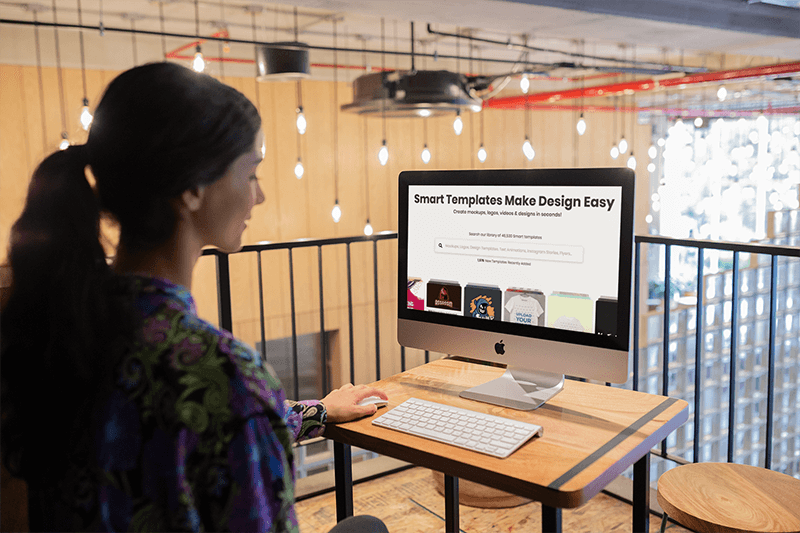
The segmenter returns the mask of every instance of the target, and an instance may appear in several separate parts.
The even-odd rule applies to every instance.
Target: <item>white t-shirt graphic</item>
[[[532,296],[524,294],[520,294],[509,299],[504,307],[509,313],[509,322],[532,325],[538,325],[538,318],[545,312],[537,300]]]

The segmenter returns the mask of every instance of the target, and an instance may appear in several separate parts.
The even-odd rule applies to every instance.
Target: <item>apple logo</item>
[[[505,353],[505,347],[502,340],[501,340],[494,345],[495,352],[499,355],[504,355]]]

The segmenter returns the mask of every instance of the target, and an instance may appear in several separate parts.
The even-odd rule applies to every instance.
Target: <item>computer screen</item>
[[[506,372],[499,382],[466,391],[461,396],[521,409],[535,408],[562,389],[564,375],[617,383],[627,381],[630,340],[634,186],[634,172],[626,168],[406,171],[399,175],[398,278],[398,339],[401,345],[506,365]]]

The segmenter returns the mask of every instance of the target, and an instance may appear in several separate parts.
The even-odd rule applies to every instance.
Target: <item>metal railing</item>
[[[748,244],[676,239],[652,236],[637,236],[635,241],[634,332],[631,387],[638,391],[642,385],[640,351],[654,347],[641,339],[640,273],[643,244],[658,246],[663,254],[663,295],[658,312],[661,316],[660,363],[660,394],[677,395],[669,380],[683,372],[694,378],[676,393],[690,402],[693,415],[688,425],[691,429],[691,460],[676,453],[682,446],[675,444],[671,454],[666,439],[657,455],[679,463],[701,461],[701,445],[724,438],[725,454],[713,454],[705,460],[737,462],[736,446],[739,427],[754,427],[756,431],[749,441],[741,439],[750,452],[751,463],[773,469],[774,428],[776,387],[776,365],[796,377],[800,358],[798,354],[800,306],[800,248],[762,244]],[[682,333],[672,316],[679,307],[672,295],[672,252],[676,248],[692,251],[696,262],[694,317],[694,333]],[[727,414],[715,436],[713,430],[703,435],[703,416],[716,417],[725,406],[722,397],[718,405],[702,406],[704,392],[709,386],[727,394]],[[783,397],[794,398],[793,405],[784,404],[783,412],[797,412],[800,402],[800,381],[783,379],[781,384]],[[712,250],[730,254],[730,267],[711,273],[706,272],[706,252]],[[694,346],[694,359],[675,357],[680,340],[692,338]],[[745,369],[756,384],[749,397],[739,396],[739,389],[746,393],[749,387],[740,387],[739,372]],[[794,439],[800,456],[800,423],[793,423],[794,434],[782,435],[783,440]],[[763,343],[746,332],[764,325],[768,329]],[[779,467],[791,475],[800,475],[796,459]],[[726,376],[715,376],[707,371],[709,361],[728,371]],[[766,309],[751,311],[744,303],[755,300],[766,303]],[[722,286],[709,292],[706,287],[708,279]],[[743,255],[747,255],[750,263],[743,269],[740,262]],[[743,409],[751,415],[749,421],[736,410]],[[707,342],[707,336],[716,336],[722,342]],[[716,310],[715,317],[707,317],[708,309]],[[743,273],[752,279],[743,284]],[[765,374],[766,383],[760,382],[761,374]],[[761,359],[766,349],[766,365]],[[653,472],[656,479],[660,472]]]
[[[709,442],[719,445],[724,440],[727,462],[736,462],[737,427],[763,423],[764,442],[759,438],[756,447],[763,450],[762,467],[773,468],[774,422],[775,412],[777,339],[781,339],[780,369],[790,373],[781,380],[782,416],[784,421],[787,410],[800,413],[800,356],[798,350],[800,323],[800,248],[782,246],[687,240],[638,235],[635,239],[633,338],[631,378],[623,387],[687,399],[690,406],[691,449],[682,427],[682,442],[671,442],[669,437],[654,454],[677,464],[702,460],[701,448]],[[346,262],[350,382],[355,382],[356,361],[354,343],[351,244],[372,243],[375,362],[375,379],[381,379],[382,353],[397,353],[396,346],[381,350],[378,283],[382,269],[396,273],[396,264],[379,265],[378,241],[397,239],[397,233],[382,233],[375,236],[296,241],[245,246],[237,254],[257,254],[262,351],[265,345],[264,312],[264,286],[261,267],[261,254],[278,250],[288,250],[288,259],[294,375],[291,391],[299,395],[293,250],[315,247],[317,251],[316,267],[319,287],[319,327],[324,342],[326,329],[325,314],[323,248],[345,245]],[[743,301],[752,299],[754,293],[768,304],[767,313],[759,313],[759,320],[767,320],[766,362],[757,358],[756,371],[749,369],[748,379],[762,371],[766,374],[766,386],[760,380],[749,398],[740,391],[738,375],[742,350],[754,351],[750,341],[738,342],[743,324],[753,326],[752,318],[739,316]],[[640,309],[641,293],[642,245],[657,247],[663,254],[663,299],[649,315]],[[696,302],[692,305],[678,304],[672,296],[672,260],[675,248],[694,251],[696,266]],[[215,250],[205,250],[204,255],[215,256],[217,269],[219,323],[224,329],[233,330],[229,255]],[[727,394],[727,414],[723,418],[719,412],[725,405],[722,401],[712,407],[716,434],[703,430],[703,392],[710,383]],[[781,467],[791,475],[800,476],[800,414],[788,427],[790,435],[781,434],[781,442],[790,442],[799,459]],[[710,273],[704,263],[710,250],[733,255],[730,269]],[[653,332],[642,338],[642,316],[651,321],[655,317],[661,321],[660,339],[650,344]],[[323,358],[319,377],[325,391],[331,390],[331,379]],[[727,362],[727,376],[709,376],[705,364],[711,361],[717,369]],[[693,362],[686,349],[682,358],[676,357],[676,338],[690,348],[694,336]],[[724,285],[709,298],[705,288],[711,276],[718,286],[721,278]],[[760,282],[742,287],[743,271],[749,278],[758,277]],[[406,350],[400,346],[400,369],[406,370]],[[779,316],[792,327],[778,330]],[[686,334],[676,324],[676,315],[685,323]],[[744,271],[740,263],[744,254],[750,259]],[[710,351],[707,335],[717,335]],[[709,319],[708,306],[715,306],[713,320]],[[729,318],[715,307],[730,309]],[[641,363],[656,360],[658,368]],[[724,460],[711,454],[703,460]],[[765,346],[762,342],[755,351],[762,353]],[[746,400],[759,405],[744,407]],[[693,319],[686,310],[694,308]],[[429,354],[424,352],[424,362],[429,361]],[[743,444],[753,449],[752,441]],[[393,306],[396,291],[390,297]],[[661,471],[653,471],[656,480]],[[759,258],[769,258],[765,265]],[[674,381],[684,383],[679,389]],[[748,412],[752,420],[743,419]]]

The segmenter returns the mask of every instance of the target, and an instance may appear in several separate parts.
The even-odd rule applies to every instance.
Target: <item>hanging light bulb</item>
[[[387,164],[389,156],[388,149],[385,138],[382,143],[382,146],[379,151],[378,156],[380,164],[383,166]]]
[[[369,219],[368,218],[364,227],[364,233],[367,237],[368,236],[372,235],[374,231]]]
[[[70,145],[67,132],[66,131],[61,133],[62,139],[59,145],[59,149],[62,150],[66,150]]]
[[[615,144],[611,147],[610,153],[611,157],[616,160],[619,157],[620,153],[618,146]]]
[[[477,153],[478,158],[481,163],[485,162],[487,157],[487,153],[485,149],[483,144],[481,144],[479,149]]]
[[[523,152],[526,157],[529,161],[533,160],[535,156],[535,151],[532,146],[530,142],[528,137],[526,135],[523,145]]]
[[[431,153],[427,146],[427,144],[425,144],[421,154],[421,158],[424,163],[427,164],[430,162],[431,158]]]
[[[295,167],[294,170],[295,175],[298,180],[301,179],[304,174],[304,167],[302,163],[301,158],[298,157],[298,159]]]
[[[619,153],[622,154],[626,153],[628,148],[628,143],[624,137],[622,137],[619,143]]]
[[[724,86],[722,86],[718,89],[717,94],[717,96],[720,102],[724,101],[726,99],[728,91],[727,90]]]
[[[458,111],[455,119],[453,125],[454,130],[456,135],[461,135],[461,134],[463,130],[463,122],[460,116],[460,111]]]
[[[302,105],[296,109],[297,116],[296,123],[298,134],[302,135],[306,132],[307,122],[304,116],[303,109]]]
[[[520,89],[521,89],[523,93],[527,94],[528,90],[529,90],[530,84],[527,74],[523,74],[520,80]]]
[[[337,223],[340,221],[342,213],[341,209],[339,205],[338,200],[336,200],[333,208],[331,212],[332,217],[335,223]]]
[[[88,105],[89,103],[87,98],[83,98],[83,104],[82,111],[80,117],[80,122],[84,130],[87,131],[93,119],[93,117],[89,110]]]
[[[633,170],[637,169],[636,168],[636,160],[633,154],[633,152],[631,152],[631,154],[627,162],[627,167]]]
[[[192,64],[193,70],[199,73],[203,72],[205,68],[205,62],[204,57],[201,50],[201,46],[199,44],[196,46],[196,50]]]
[[[577,123],[576,127],[578,134],[582,136],[586,131],[586,123],[584,119],[583,112],[582,114],[581,112],[579,121]]]

